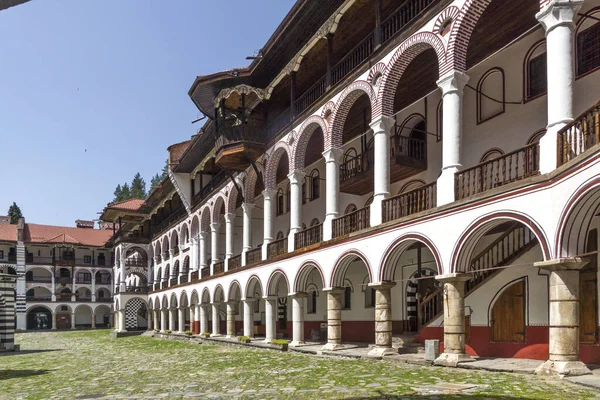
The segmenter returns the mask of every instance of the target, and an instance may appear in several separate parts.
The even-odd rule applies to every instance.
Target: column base
[[[591,372],[587,366],[580,361],[554,361],[548,360],[537,368],[534,372],[538,375],[550,375],[558,377],[571,376],[577,376],[591,374]]]
[[[343,344],[330,343],[326,343],[322,348],[321,351],[334,351],[341,350],[345,348]]]
[[[469,362],[476,361],[467,354],[443,353],[434,361],[434,365],[450,367],[457,367],[459,363],[464,362]]]
[[[231,339],[236,338],[236,335],[234,334],[230,334],[232,335],[226,335],[225,338]]]
[[[391,347],[376,347],[374,348],[368,352],[367,357],[372,358],[381,358],[385,356],[390,355],[398,354],[397,350]]]
[[[212,333],[211,332],[210,337],[222,337],[223,335],[216,333]]]
[[[290,347],[294,347],[303,346],[307,344],[303,341],[291,341],[289,344]]]

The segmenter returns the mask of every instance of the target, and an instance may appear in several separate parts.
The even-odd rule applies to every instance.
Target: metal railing
[[[455,196],[456,200],[467,198],[470,196],[490,190],[495,188],[539,174],[539,148],[538,143],[534,143],[499,157],[476,165],[458,172],[455,175]]]
[[[340,184],[363,173],[372,169],[374,165],[374,150],[372,146],[363,153],[356,156],[348,159],[341,163],[339,172],[340,176]]]
[[[382,203],[383,222],[388,222],[430,209],[435,208],[437,204],[437,189],[436,181],[432,183],[424,186],[398,195],[385,200]]]
[[[251,265],[259,263],[262,261],[262,249],[263,248],[260,247],[246,251],[246,266]]]
[[[306,229],[299,232],[295,233],[294,238],[294,245],[296,250],[316,244],[321,243],[323,239],[323,224],[319,224],[312,227]]]
[[[370,206],[368,206],[332,220],[333,238],[344,236],[370,227]]]
[[[269,258],[277,256],[282,254],[286,254],[288,251],[288,239],[289,238],[285,237],[284,238],[277,240],[276,240],[272,242],[267,245],[267,257]]]
[[[557,165],[560,166],[573,159],[600,142],[600,100],[591,107],[575,119],[575,120],[564,127],[558,132],[557,141]]]
[[[425,161],[427,160],[427,141],[425,140],[414,138],[398,135],[394,135],[391,139],[391,144],[390,148],[391,156],[396,158],[405,157]]]

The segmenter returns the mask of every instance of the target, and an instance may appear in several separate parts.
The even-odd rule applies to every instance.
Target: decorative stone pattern
[[[125,328],[128,330],[134,330],[139,328],[138,323],[138,316],[140,315],[140,311],[146,306],[146,302],[140,298],[131,298],[127,303],[125,309]]]

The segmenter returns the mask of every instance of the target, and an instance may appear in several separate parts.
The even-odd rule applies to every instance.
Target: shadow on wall
[[[42,375],[51,371],[49,370],[0,370],[0,381],[5,380],[16,378],[21,378],[33,376]]]

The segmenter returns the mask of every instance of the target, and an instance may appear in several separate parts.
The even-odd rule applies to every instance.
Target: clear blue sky
[[[189,139],[199,126],[190,123],[199,113],[187,94],[196,76],[249,64],[245,57],[263,46],[293,4],[294,0],[231,0],[227,1],[181,0],[171,1],[141,0],[84,1],[78,0],[33,0],[28,3],[0,12],[0,122],[1,164],[0,215],[5,214],[14,200],[20,206],[28,222],[73,226],[76,219],[93,219],[111,199],[116,183],[129,182],[138,170],[149,185],[151,177],[163,167],[169,144]]]

